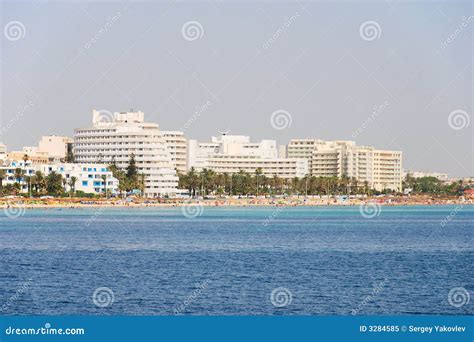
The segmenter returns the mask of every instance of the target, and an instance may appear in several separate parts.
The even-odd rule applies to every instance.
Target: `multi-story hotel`
[[[168,151],[171,157],[171,161],[174,167],[178,173],[182,174],[186,173],[187,169],[187,141],[185,137],[183,132],[177,131],[160,131],[163,137]]]
[[[114,163],[123,170],[127,167],[132,153],[135,158],[138,172],[144,174],[145,184],[144,193],[146,197],[156,197],[175,194],[177,189],[178,181],[172,160],[167,148],[165,140],[160,132],[158,124],[144,122],[144,112],[119,112],[113,113],[93,110],[93,127],[76,129],[74,137],[74,151],[75,161],[81,163]]]
[[[38,152],[46,152],[50,158],[60,159],[66,159],[68,152],[72,152],[73,144],[73,139],[69,137],[63,136],[50,135],[48,136],[43,136],[39,142],[38,147]]]
[[[12,151],[6,154],[6,147],[5,150],[6,158],[13,160],[18,160],[26,158],[34,164],[41,164],[65,162],[68,153],[72,152],[73,141],[70,137],[50,135],[48,136],[43,136],[39,142],[38,146],[24,146],[21,151]]]
[[[113,177],[112,173],[105,164],[79,164],[69,163],[47,164],[34,164],[29,159],[26,163],[22,159],[9,161],[7,165],[0,166],[6,172],[6,176],[3,180],[3,186],[16,183],[20,184],[20,190],[23,194],[28,192],[27,176],[32,177],[37,171],[41,171],[44,176],[48,176],[51,172],[55,172],[61,175],[66,180],[65,191],[71,191],[71,178],[75,177],[76,181],[74,187],[75,191],[82,191],[86,193],[102,194],[106,191],[113,194],[118,193],[118,189],[119,181]],[[16,178],[16,169],[21,169],[22,176],[20,179]],[[104,183],[103,175],[106,179]]]
[[[288,146],[288,158],[304,158],[308,160],[311,175],[325,177],[333,176],[340,177],[345,176],[356,179],[360,182],[367,182],[369,186],[380,191],[386,189],[401,191],[402,173],[402,151],[392,151],[378,150],[373,147],[361,146],[356,146],[353,141],[326,141],[314,139],[292,139]]]
[[[283,158],[279,158],[279,150],[274,140],[263,140],[257,143],[251,143],[249,136],[239,136],[222,134],[221,138],[213,137],[210,143],[200,143],[195,140],[189,140],[188,153],[188,161],[189,167],[194,167],[197,171],[207,168],[219,173],[237,173],[241,170],[254,174],[257,168],[262,170],[262,174],[269,177],[276,176],[284,178],[304,177],[308,172],[308,163],[306,159]]]

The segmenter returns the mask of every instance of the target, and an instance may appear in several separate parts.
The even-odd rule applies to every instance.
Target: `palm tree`
[[[50,172],[52,173],[49,173],[45,180],[46,180],[46,189],[48,193],[52,195],[56,195],[61,192],[62,188],[62,176],[58,173],[54,171]]]
[[[29,193],[30,191],[30,196],[31,198],[31,194],[34,187],[35,191],[36,192],[37,192],[37,188],[38,182],[37,177],[35,174],[29,177],[30,181],[30,186]]]
[[[65,193],[66,191],[66,187],[67,183],[68,183],[66,178],[62,178],[63,189]]]
[[[139,188],[141,191],[142,198],[144,196],[145,182],[145,175],[143,172],[140,176],[139,183]]]
[[[107,179],[106,175],[101,175],[101,178],[103,182],[104,188],[105,199],[106,197],[107,199]]]
[[[29,159],[29,157],[26,153],[25,155],[24,153],[23,160],[25,164],[26,167],[26,163]]]
[[[42,172],[40,171],[36,171],[35,174],[36,179],[35,186],[35,190],[36,194],[43,192],[43,191],[46,187],[46,181],[44,176]]]
[[[258,198],[259,192],[259,185],[258,181],[259,179],[258,177],[263,174],[262,169],[262,167],[261,169],[260,167],[255,170],[256,186],[256,195]]]
[[[22,169],[20,168],[16,168],[14,172],[14,177],[19,188],[21,189],[21,182],[23,175]]]
[[[69,181],[70,190],[74,195],[75,193],[75,185],[77,181],[77,177],[73,176],[72,176]]]
[[[0,196],[2,195],[3,191],[3,181],[6,177],[7,175],[6,170],[2,169],[0,169]]]
[[[25,182],[27,186],[27,190],[30,197],[31,197],[31,191],[32,181],[32,177],[27,175],[27,176],[24,177],[24,182]]]

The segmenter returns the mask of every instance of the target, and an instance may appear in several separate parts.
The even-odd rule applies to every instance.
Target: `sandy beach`
[[[76,208],[109,207],[127,208],[138,207],[172,207],[184,205],[192,203],[204,206],[315,206],[351,206],[362,205],[368,203],[375,203],[379,205],[391,206],[408,205],[451,205],[460,204],[465,205],[474,204],[473,198],[453,197],[436,198],[431,196],[377,196],[356,198],[338,197],[332,197],[328,198],[316,196],[294,196],[282,198],[267,198],[263,197],[253,198],[247,198],[221,197],[209,199],[196,198],[164,199],[129,198],[123,199],[115,198],[111,199],[69,198],[50,198],[46,199],[36,198],[25,198],[21,197],[11,198],[0,198],[0,208],[16,207],[31,208]]]

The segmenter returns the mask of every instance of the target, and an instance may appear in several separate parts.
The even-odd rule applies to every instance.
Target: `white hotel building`
[[[161,131],[162,137],[164,138],[167,149],[170,155],[172,164],[176,171],[181,174],[185,174],[187,170],[187,139],[184,137],[184,133],[179,131]]]
[[[144,112],[123,112],[111,114],[110,112],[93,110],[93,127],[76,129],[74,139],[74,149],[75,161],[79,163],[110,163],[114,160],[118,168],[126,169],[132,153],[135,157],[138,172],[145,175],[145,185],[144,196],[149,197],[158,197],[168,195],[172,196],[176,194],[178,180],[172,158],[167,148],[165,139],[159,129],[158,123],[144,123]]]
[[[262,174],[268,177],[277,176],[283,178],[304,177],[308,172],[308,163],[306,159],[280,158],[275,140],[263,140],[257,143],[251,143],[249,136],[242,136],[222,134],[220,138],[212,137],[211,142],[205,143],[200,143],[195,140],[189,140],[188,149],[188,168],[193,167],[198,171],[205,168],[210,169],[218,173],[237,173],[242,170],[252,174],[260,167],[262,170]]]
[[[304,158],[308,160],[310,172],[312,176],[328,177],[333,176],[339,177],[346,176],[351,178],[355,178],[360,182],[367,182],[369,186],[380,191],[387,189],[401,191],[403,174],[402,171],[402,152],[398,151],[378,150],[373,147],[363,146],[356,146],[354,141],[326,141],[315,139],[292,139],[289,144],[287,151],[289,158]]]
[[[30,161],[25,162],[22,160],[4,160],[3,164],[0,168],[6,171],[6,176],[3,180],[3,186],[10,184],[19,183],[21,193],[28,193],[27,176],[34,176],[37,171],[41,171],[46,178],[51,172],[55,172],[61,175],[66,181],[66,191],[70,191],[71,187],[70,182],[72,177],[76,177],[76,182],[74,185],[75,191],[82,191],[86,193],[101,194],[105,194],[106,189],[108,193],[117,194],[119,182],[108,169],[106,164],[80,164],[70,163],[48,164],[35,164]],[[15,172],[19,167],[24,175],[19,180],[15,178]],[[104,175],[106,178],[105,183],[102,178]]]

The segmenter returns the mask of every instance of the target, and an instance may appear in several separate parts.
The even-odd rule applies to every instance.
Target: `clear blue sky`
[[[162,129],[173,130],[183,129],[197,107],[210,103],[186,130],[187,137],[206,141],[219,130],[229,130],[234,134],[250,135],[254,139],[274,139],[283,144],[296,137],[354,140],[361,144],[404,151],[404,169],[444,171],[455,177],[473,175],[473,121],[467,126],[463,119],[472,120],[472,31],[474,20],[470,1],[420,2],[390,1],[368,2],[357,1],[339,2],[286,2],[190,1],[91,2],[63,1],[57,2],[5,1],[1,2],[1,140],[13,149],[36,144],[42,134],[73,135],[73,129],[90,125],[92,108],[119,111],[132,109],[145,111],[146,120],[159,123]],[[271,114],[277,110],[284,110],[291,114],[291,125],[279,131],[271,125]],[[191,30],[183,35],[183,24],[197,20],[197,40]],[[364,127],[373,110],[384,103],[385,107]],[[361,30],[361,25],[368,21],[376,22],[367,31]],[[453,115],[461,121],[448,122],[449,113],[462,109]],[[19,114],[17,110],[30,102],[34,105]],[[18,39],[12,21],[20,22]]]

